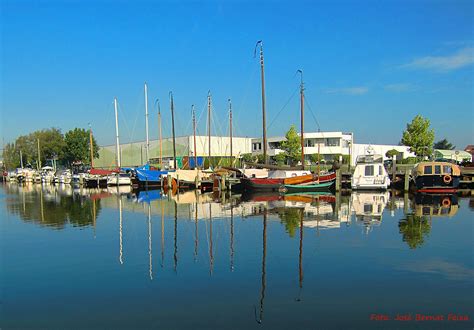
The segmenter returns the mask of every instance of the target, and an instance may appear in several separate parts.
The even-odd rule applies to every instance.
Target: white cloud
[[[443,56],[428,56],[415,59],[411,62],[407,64],[400,66],[404,68],[415,69],[423,69],[432,70],[440,72],[447,72],[461,68],[470,65],[474,63],[474,47],[467,47],[461,49],[457,52],[451,55]]]
[[[369,91],[369,87],[360,86],[358,87],[352,87],[340,88],[326,89],[325,92],[327,94],[337,94],[356,95],[361,95],[365,94]]]
[[[418,86],[408,83],[396,83],[394,84],[389,84],[384,86],[384,88],[386,91],[399,93],[404,92],[412,92],[418,90]]]

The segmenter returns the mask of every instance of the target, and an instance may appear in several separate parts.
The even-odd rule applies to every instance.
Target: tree
[[[455,149],[455,145],[454,147],[446,138],[435,143],[433,147],[435,149],[447,150],[451,150]]]
[[[278,210],[278,215],[281,221],[281,223],[285,223],[285,228],[290,237],[294,237],[296,232],[296,230],[300,225],[301,218],[303,215],[303,209],[293,208],[282,208],[284,209]]]
[[[399,153],[400,152],[395,149],[390,149],[392,150],[388,150],[385,155],[388,158],[392,158],[398,155]]]
[[[285,164],[286,158],[286,157],[285,153],[279,153],[277,154],[276,154],[274,158],[278,165],[282,165]]]
[[[321,161],[322,159],[323,161],[323,159],[320,154],[316,153],[315,154],[311,154],[310,158],[312,163],[317,163]]]
[[[431,155],[433,151],[434,135],[434,130],[430,128],[430,123],[429,119],[424,118],[418,114],[412,121],[411,123],[407,124],[407,127],[403,134],[401,142],[405,145],[410,147],[409,150],[414,153],[417,157],[422,158]]]
[[[78,128],[68,131],[65,135],[65,160],[70,163],[75,162],[81,162],[84,164],[90,164],[90,137],[89,132],[84,129]],[[99,158],[99,148],[96,141],[93,136],[93,144],[94,158]]]
[[[241,157],[243,162],[247,162],[249,163],[254,161],[254,158],[251,153],[245,153],[244,155],[243,153]]]
[[[301,149],[300,138],[298,134],[294,125],[292,125],[288,131],[285,136],[286,140],[281,143],[281,148],[285,157],[285,163],[289,162],[293,164],[297,162],[301,159]]]

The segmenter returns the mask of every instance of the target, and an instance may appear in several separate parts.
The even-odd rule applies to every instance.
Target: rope
[[[279,111],[276,116],[270,123],[267,128],[268,130],[286,107],[292,99],[296,93],[298,91],[299,87],[297,87],[292,94],[285,104]]]

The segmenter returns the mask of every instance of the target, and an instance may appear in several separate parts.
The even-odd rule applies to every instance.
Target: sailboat
[[[95,169],[93,165],[93,157],[94,153],[93,148],[93,136],[92,129],[90,126],[89,131],[90,154],[91,168],[87,174],[84,178],[84,187],[89,188],[107,187],[107,177],[113,173],[118,172],[118,169],[114,170],[99,169]]]
[[[304,156],[304,94],[303,71],[297,70],[301,75],[301,82],[300,89],[301,103],[300,107],[301,113],[301,169],[294,168],[292,169],[267,165],[267,144],[265,120],[265,99],[264,68],[263,43],[261,40],[257,42],[256,49],[260,45],[260,59],[262,87],[262,107],[263,129],[263,152],[265,163],[264,167],[271,169],[268,173],[268,177],[264,178],[248,177],[240,179],[244,190],[262,190],[279,191],[283,192],[288,191],[312,191],[328,189],[332,185],[336,178],[335,172],[320,175],[319,171],[315,174],[304,170],[305,159]]]
[[[107,185],[110,186],[131,185],[131,178],[129,174],[125,173],[116,172],[111,174],[107,177]],[[116,128],[116,155],[117,167],[119,170],[121,166],[120,145],[119,139],[118,116],[117,99],[114,97],[115,120]]]
[[[135,169],[134,172],[140,186],[149,187],[157,187],[161,186],[162,182],[162,177],[169,172],[163,169],[162,162],[162,145],[161,122],[161,114],[159,102],[157,99],[156,103],[158,108],[158,123],[159,129],[160,151],[160,169],[154,168],[149,164],[150,157],[149,150],[148,108],[148,92],[147,85],[146,82],[144,86],[145,102],[145,107],[146,141],[146,164],[142,166]]]

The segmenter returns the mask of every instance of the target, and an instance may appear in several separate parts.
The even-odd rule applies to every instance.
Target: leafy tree
[[[294,125],[292,125],[288,131],[285,136],[286,140],[281,143],[281,148],[284,152],[283,153],[286,158],[286,162],[289,162],[293,164],[297,162],[301,159],[301,147],[300,138]]]
[[[20,165],[20,157],[19,150],[16,149],[14,144],[12,143],[7,143],[4,148],[3,151],[3,157],[4,165],[7,169],[11,169],[18,168]]]
[[[419,247],[423,245],[426,236],[430,234],[431,226],[427,218],[423,216],[417,216],[412,213],[406,215],[406,218],[399,220],[399,231],[402,235],[402,239],[407,243],[411,250]]]
[[[311,154],[310,157],[312,163],[317,163],[323,159],[321,155],[317,153],[313,154]]]
[[[242,154],[242,158],[241,156],[243,162],[249,162],[249,163],[254,161],[254,158],[252,154],[250,153],[245,153],[247,154]]]
[[[390,149],[392,150],[388,150],[385,155],[388,158],[392,158],[398,155],[399,153],[400,152],[395,149]]]
[[[262,154],[258,154],[257,157],[257,163],[261,163],[261,164],[265,163],[264,155]]]
[[[286,157],[285,153],[279,153],[274,156],[276,157],[274,157],[278,165],[282,165],[285,164],[286,158]]]
[[[69,162],[77,162],[79,161],[85,164],[90,164],[90,137],[89,132],[84,129],[78,128],[68,131],[65,135],[65,159]],[[99,158],[99,148],[96,141],[93,136],[93,144],[94,158]]]
[[[410,147],[410,151],[416,154],[417,157],[421,158],[425,156],[431,155],[433,151],[434,135],[434,130],[430,128],[430,120],[419,115],[417,115],[412,121],[411,123],[407,124],[407,127],[403,134],[401,142],[405,145]]]
[[[435,143],[433,147],[435,149],[447,150],[451,150],[455,149],[455,146],[450,143],[446,138]]]

